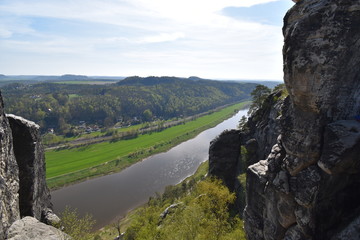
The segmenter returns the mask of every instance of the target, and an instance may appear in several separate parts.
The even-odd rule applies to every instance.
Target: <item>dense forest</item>
[[[44,131],[54,130],[56,133],[72,135],[76,126],[83,124],[92,125],[99,127],[109,127],[115,124],[126,125],[158,119],[167,119],[192,115],[210,110],[217,107],[250,98],[250,94],[257,84],[250,83],[239,83],[205,80],[193,77],[188,79],[172,77],[130,77],[113,84],[101,85],[54,83],[44,83],[30,84],[14,83],[2,87],[6,112],[22,116],[39,124]]]

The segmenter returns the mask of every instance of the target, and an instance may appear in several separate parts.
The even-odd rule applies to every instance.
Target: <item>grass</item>
[[[49,187],[53,189],[79,181],[85,180],[91,177],[103,175],[119,171],[153,154],[165,151],[182,142],[194,137],[201,132],[216,125],[234,114],[234,112],[244,107],[247,103],[239,103],[189,122],[169,128],[159,132],[141,135],[136,138],[127,140],[122,140],[114,142],[104,142],[76,148],[49,151],[45,153],[47,170],[47,182]]]

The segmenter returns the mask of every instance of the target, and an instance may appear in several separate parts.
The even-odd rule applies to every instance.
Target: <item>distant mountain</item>
[[[285,82],[278,80],[280,81],[270,80],[230,80],[229,82],[246,83],[252,83],[264,85],[270,88],[273,88],[278,85],[283,83]]]
[[[67,75],[63,75],[59,77],[58,76],[58,80],[67,80],[72,81],[76,80],[74,81],[79,80],[89,80],[89,77],[88,77],[84,75],[79,75],[65,74]]]
[[[132,77],[128,77],[118,82],[117,84],[121,86],[125,85],[130,86],[137,86],[135,85],[142,86],[150,86],[167,83],[173,83],[185,80],[183,78],[171,77],[155,77],[153,76],[142,78],[143,77],[133,76]]]

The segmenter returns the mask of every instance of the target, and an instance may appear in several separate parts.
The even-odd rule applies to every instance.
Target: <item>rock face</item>
[[[40,138],[39,126],[32,122],[13,115],[4,115],[2,99],[0,95],[0,132],[1,136],[0,171],[0,239],[6,239],[7,231],[11,225],[22,217],[29,216],[46,223],[52,223],[59,220],[55,214],[53,214],[49,190],[46,184],[45,177],[45,166],[44,153]],[[13,238],[16,239],[29,239],[27,238]]]
[[[7,117],[9,121],[13,138],[14,151],[19,170],[19,183],[20,185],[19,196],[20,216],[32,216],[39,220],[46,221],[45,219],[47,210],[52,208],[49,190],[46,184],[44,152],[40,137],[39,126],[32,122],[20,117],[8,113]]]
[[[277,122],[280,134],[269,155],[263,161],[260,157],[257,162],[250,166],[247,171],[247,205],[244,212],[246,233],[249,239],[285,239],[289,240],[302,239],[359,239],[360,231],[358,225],[360,213],[360,192],[358,188],[360,181],[360,122],[355,120],[360,114],[360,30],[360,2],[341,0],[304,0],[297,3],[285,16],[283,30],[285,41],[283,50],[284,60],[284,78],[289,94],[282,107],[280,121]],[[258,149],[266,149],[270,146],[258,144]],[[253,156],[259,156],[260,151],[256,150]]]
[[[233,190],[235,182],[236,171],[240,154],[240,136],[239,131],[233,130],[225,131],[217,138],[210,143],[209,154],[209,174],[221,178],[228,187]]]
[[[13,150],[11,129],[8,121],[3,111],[3,102],[1,97],[0,99],[0,146],[1,150],[0,155],[0,239],[4,239],[6,230],[8,229],[13,222],[20,218],[20,213],[18,205],[18,194],[19,186],[18,169],[15,157]]]

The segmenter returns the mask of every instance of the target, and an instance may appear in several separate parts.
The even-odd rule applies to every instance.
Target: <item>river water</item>
[[[125,169],[121,172],[93,179],[57,190],[51,193],[55,213],[62,212],[67,205],[77,209],[80,214],[88,213],[92,214],[96,222],[95,228],[101,228],[117,218],[125,216],[127,212],[147,202],[150,196],[154,196],[156,192],[162,193],[166,186],[177,184],[194,173],[200,164],[208,159],[208,152],[210,141],[226,129],[235,129],[241,117],[247,113],[247,110],[241,110],[237,114],[221,123],[215,127],[204,131],[194,138],[182,143],[166,152],[154,155]]]

